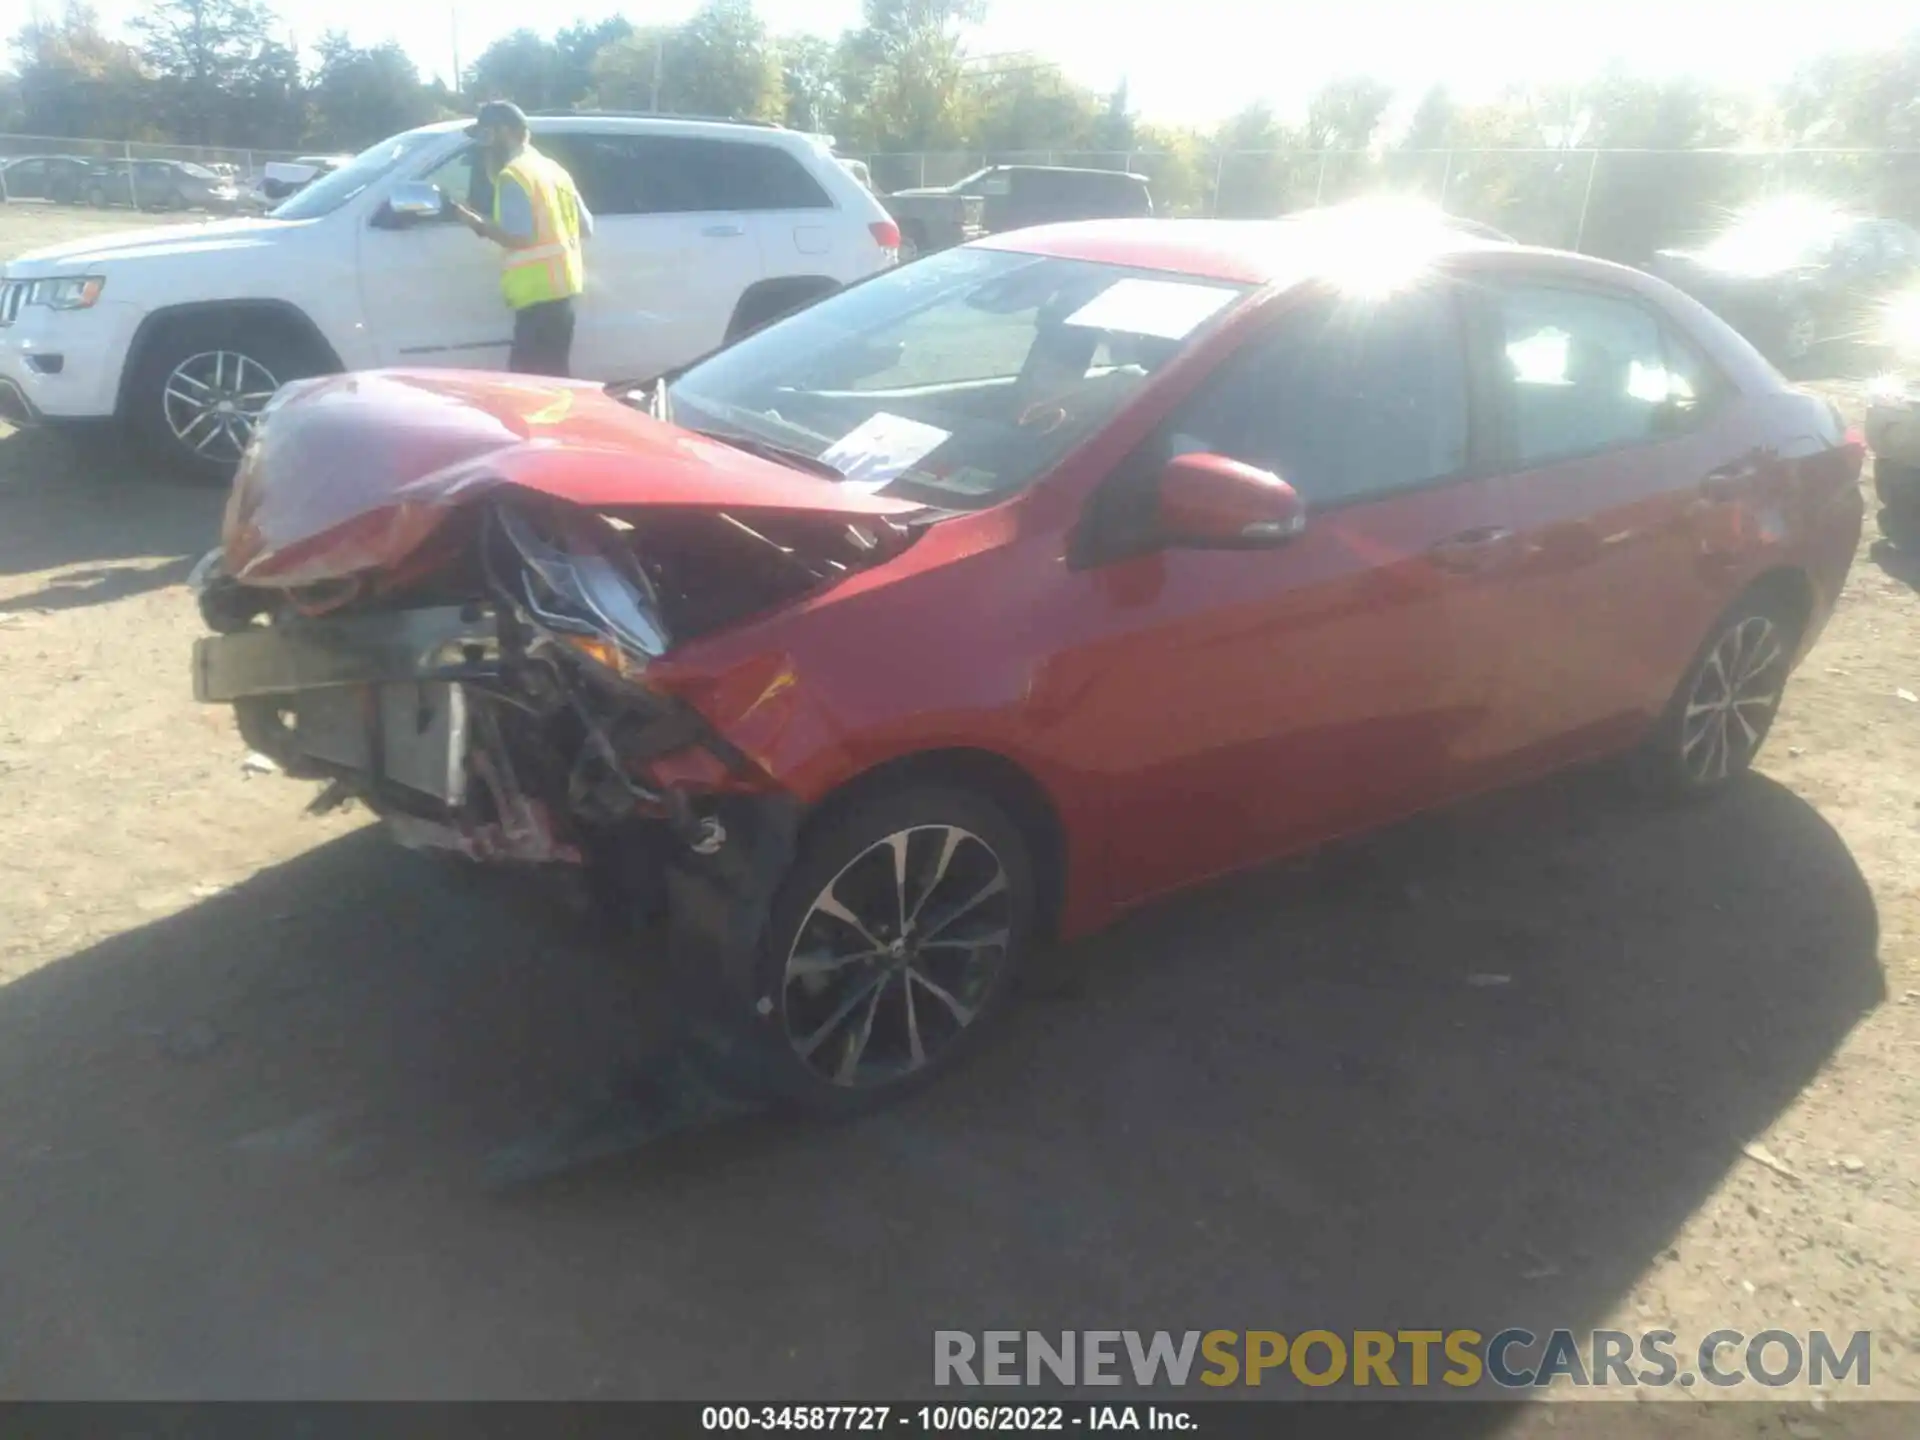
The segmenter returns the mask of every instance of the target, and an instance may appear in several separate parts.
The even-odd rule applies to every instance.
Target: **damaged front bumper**
[[[331,781],[316,809],[357,798],[369,804],[404,845],[455,851],[477,861],[582,863],[590,846],[627,825],[660,826],[694,854],[713,855],[726,840],[724,822],[697,798],[651,783],[647,761],[692,746],[705,746],[731,770],[742,758],[690,708],[629,681],[585,675],[590,663],[545,643],[493,603],[476,603],[292,618],[199,639],[193,653],[193,692],[201,702],[231,704],[245,740],[293,777]]]

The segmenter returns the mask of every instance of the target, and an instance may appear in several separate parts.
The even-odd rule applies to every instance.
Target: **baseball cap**
[[[517,105],[506,101],[488,101],[478,107],[474,123],[465,130],[467,137],[477,137],[484,131],[499,126],[511,126],[524,132],[528,128],[526,115]]]

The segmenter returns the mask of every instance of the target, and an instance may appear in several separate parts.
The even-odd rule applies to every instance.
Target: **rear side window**
[[[832,208],[833,203],[823,187],[791,153],[771,145],[695,137],[646,135],[591,135],[575,134],[541,136],[539,147],[569,170],[588,208],[597,216]]]
[[[1460,332],[1450,292],[1437,287],[1407,292],[1381,302],[1342,301],[1328,296],[1284,317],[1277,335],[1244,354],[1194,399],[1172,429],[1173,452],[1203,451],[1224,454],[1275,472],[1317,508],[1375,498],[1462,472],[1468,457],[1467,381]]]
[[[1622,446],[1667,438],[1710,409],[1720,396],[1723,385],[1704,356],[1661,323],[1649,309],[1628,297],[1572,288],[1513,286],[1495,291],[1497,357],[1493,369],[1501,389],[1515,460],[1523,468]]]

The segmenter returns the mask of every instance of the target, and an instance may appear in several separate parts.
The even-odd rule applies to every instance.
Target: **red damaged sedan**
[[[1588,259],[1492,242],[1440,226],[1372,227],[1335,215],[1276,222],[1119,222],[1029,230],[935,255],[844,291],[669,378],[610,386],[452,371],[376,371],[288,385],[265,414],[231,494],[222,544],[195,576],[209,635],[194,655],[197,696],[234,707],[243,737],[293,776],[327,782],[317,805],[361,800],[408,845],[568,870],[624,911],[664,919],[667,960],[754,1086],[825,1111],[870,1103],[936,1072],[967,1048],[1037,944],[1086,933],[1152,897],[1460,797],[1618,751],[1673,793],[1712,791],[1750,766],[1794,667],[1826,623],[1860,535],[1862,450],[1829,404],[1793,389],[1721,321],[1658,279]]]

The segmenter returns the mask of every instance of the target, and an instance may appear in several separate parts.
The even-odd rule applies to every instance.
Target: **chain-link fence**
[[[1188,151],[1083,152],[1065,151],[872,153],[862,156],[881,191],[952,184],[991,164],[1039,164],[1118,170],[1146,176],[1159,214],[1262,218],[1381,191],[1418,194],[1459,215],[1494,226],[1526,242],[1579,249],[1637,263],[1654,248],[1695,238],[1746,206],[1777,196],[1814,196],[1844,207],[1920,223],[1920,151],[1847,149],[1634,150],[1577,148],[1224,151],[1198,145]]]
[[[201,193],[195,185],[170,179],[151,162],[197,167],[186,174],[200,180],[204,171],[231,182],[243,194],[258,178],[267,162],[295,159],[295,152],[241,147],[179,145],[133,141],[0,134],[0,201],[88,205],[98,207],[159,205],[173,199],[197,204]]]

